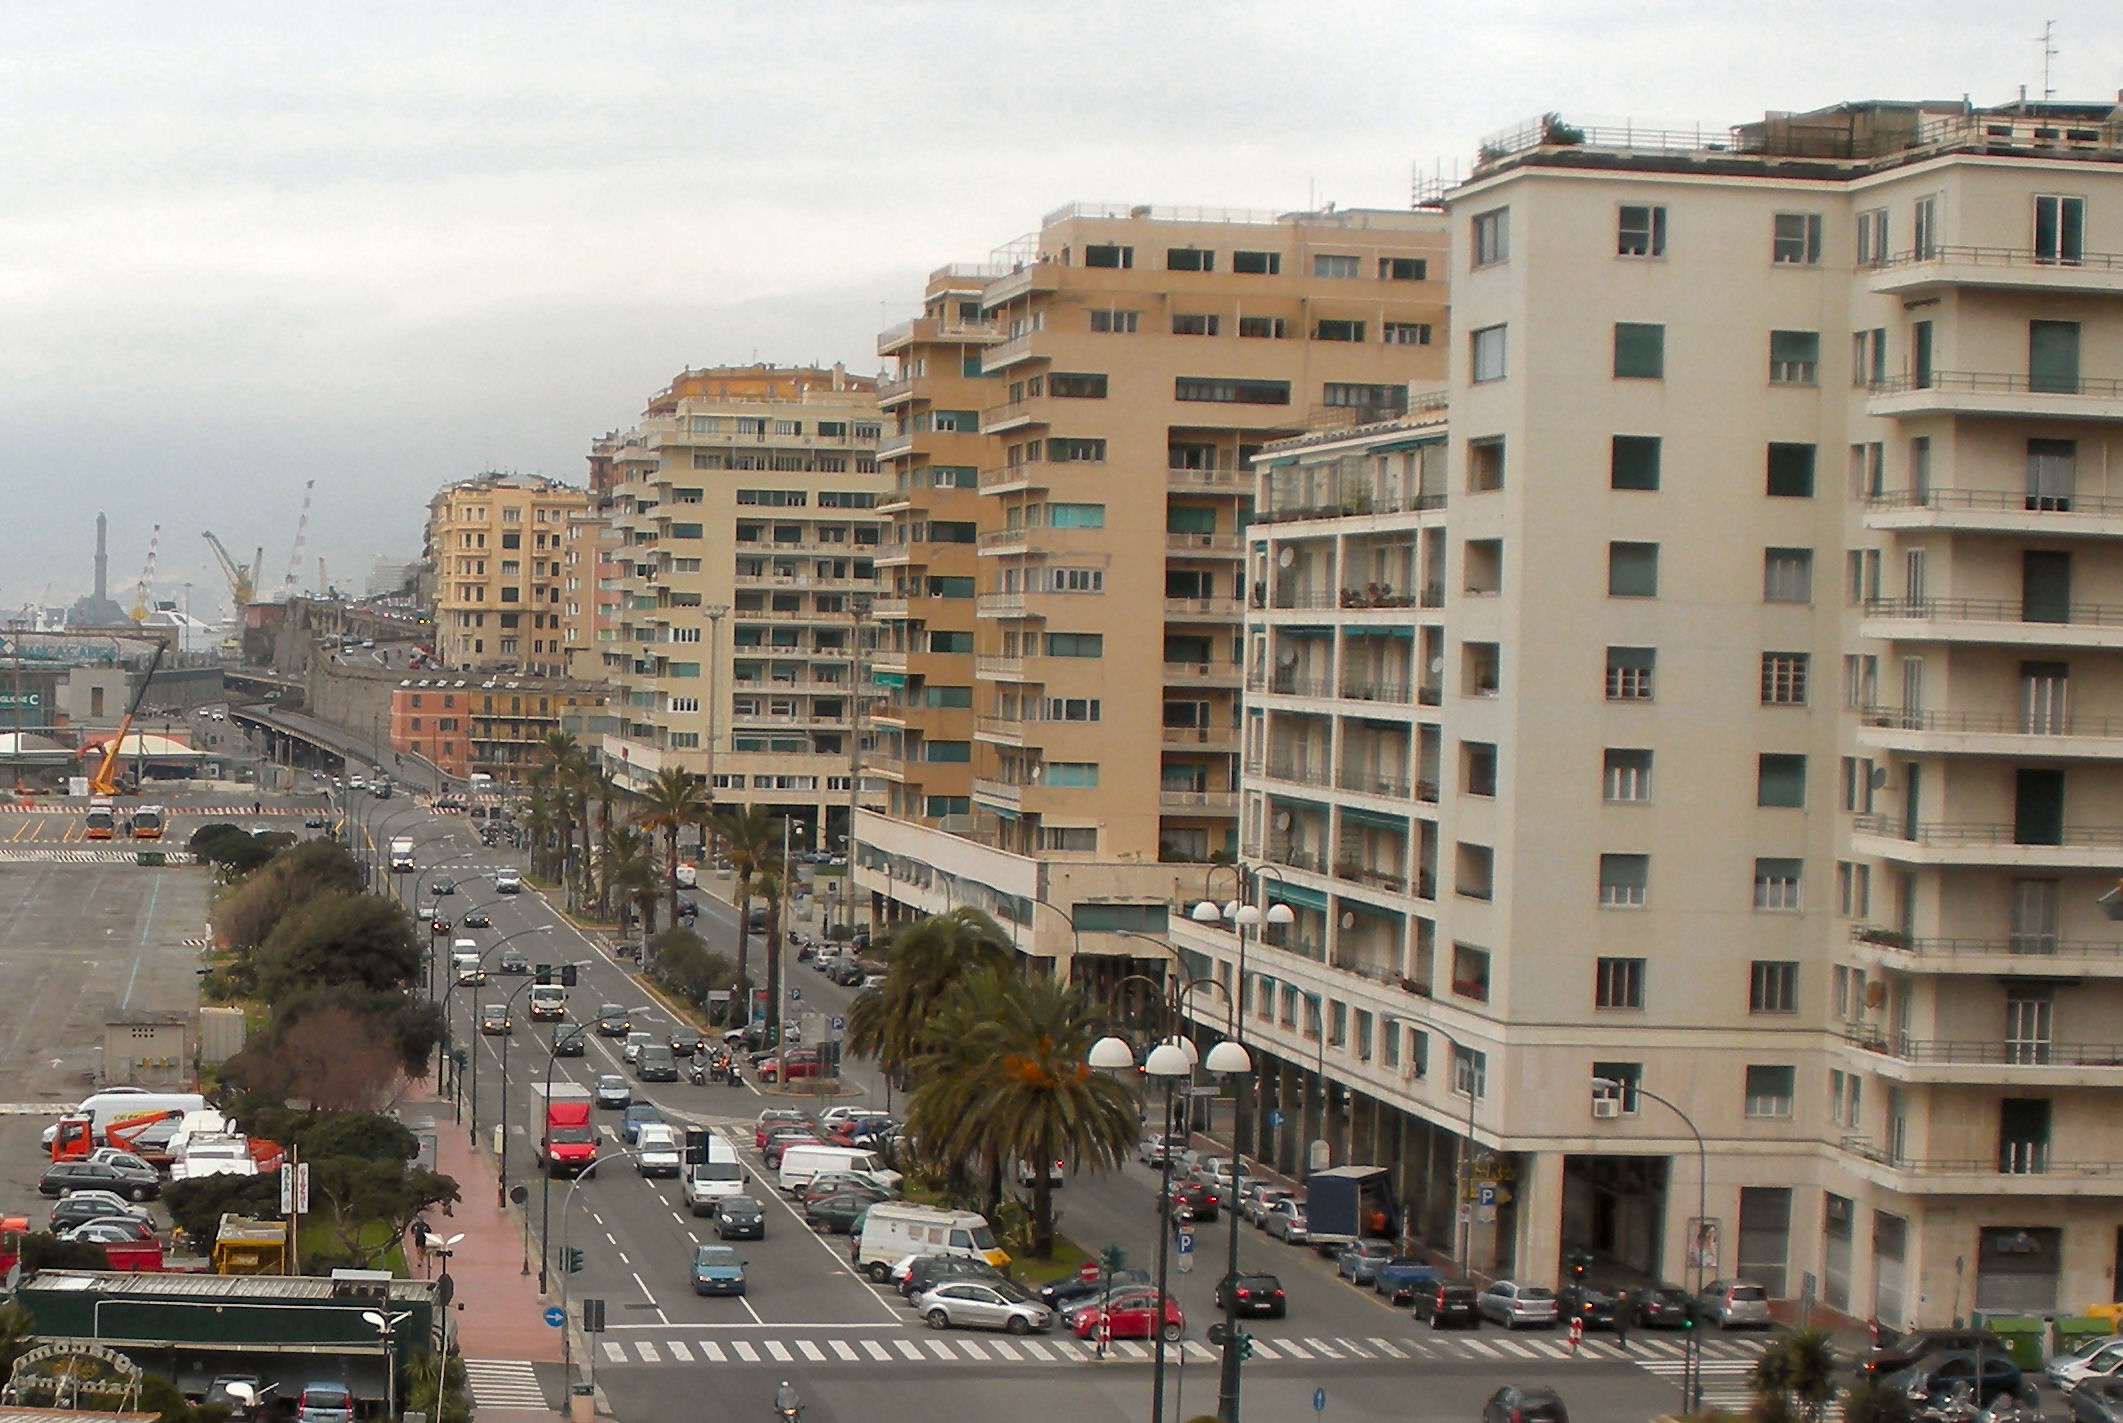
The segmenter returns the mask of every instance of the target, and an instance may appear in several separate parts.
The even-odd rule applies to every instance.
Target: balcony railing
[[[1876,813],[1853,816],[1853,828],[1857,833],[1875,835],[1934,847],[1973,846],[2110,849],[2123,848],[2123,826],[2064,826],[2056,838],[2022,838],[2026,832],[2011,822],[1920,822],[1911,826],[1896,816]]]
[[[1248,774],[1300,784],[1317,785],[1323,783],[1327,774],[1327,767],[1324,757],[1317,761],[1286,756],[1274,756],[1263,762],[1257,758],[1249,759],[1245,766]]]
[[[1877,926],[1853,924],[1850,936],[1854,942],[1919,959],[1985,958],[2004,957],[2039,959],[2070,958],[2123,959],[2123,941],[2107,940],[2094,941],[2066,939],[2050,934],[2016,934],[2001,938],[1911,936]]]
[[[977,617],[992,618],[1026,616],[1027,606],[1025,595],[1021,592],[977,594],[975,598],[975,612]]]
[[[987,408],[980,412],[980,427],[982,432],[988,432],[1006,424],[1027,418],[1031,415],[1035,401],[1026,399]]]
[[[1336,862],[1335,873],[1337,878],[1356,882],[1397,893],[1405,893],[1409,881],[1405,873],[1391,868],[1365,863],[1359,860],[1343,859]]]
[[[1247,684],[1249,690],[1277,695],[1312,697],[1330,697],[1334,695],[1332,678],[1322,676],[1302,675],[1296,672],[1281,669],[1266,675],[1257,667],[1249,674]]]
[[[2123,626],[2123,604],[2073,602],[2064,609],[2064,618],[2029,618],[2026,613],[2026,605],[2022,599],[1942,598],[1871,598],[1863,605],[1866,617],[1914,620],[1952,620],[2023,624],[2031,626]]]
[[[977,477],[978,489],[991,490],[1009,487],[1044,487],[1039,474],[1041,466],[1031,462],[980,470]]]
[[[2040,254],[2030,249],[1934,244],[1927,252],[1913,250],[1876,261],[1870,269],[1886,270],[1914,265],[1941,263],[1988,267],[2067,270],[2075,268],[2123,272],[2123,254],[2087,253],[2068,259]]]
[[[1386,774],[1368,770],[1345,768],[1335,778],[1335,784],[1338,789],[1364,794],[1400,799],[1408,799],[1413,785],[1407,776]]]
[[[1167,746],[1226,746],[1237,742],[1239,733],[1237,727],[1195,726],[1161,727],[1161,743]]]
[[[1447,507],[1444,493],[1385,493],[1362,491],[1341,497],[1288,502],[1273,501],[1255,514],[1255,523],[1294,522],[1379,514],[1438,511]]]
[[[1250,490],[1255,482],[1252,472],[1228,467],[1210,468],[1175,467],[1167,469],[1167,484],[1169,489],[1180,490],[1224,491]]]
[[[1938,510],[1965,509],[1998,512],[2023,512],[2110,515],[2123,514],[2123,497],[2085,494],[2036,494],[2021,490],[2000,491],[1936,488],[1924,490],[1887,490],[1867,497],[1867,509],[1884,510],[1921,508]]]
[[[1853,1026],[1846,1029],[1845,1039],[1860,1048],[1909,1063],[1929,1065],[1954,1065],[2051,1067],[2123,1067],[2123,1043],[2071,1043],[2040,1041],[1917,1039],[1888,1035],[1872,1028]]]
[[[1935,371],[1925,375],[1906,373],[1871,382],[1868,386],[1869,395],[1880,396],[1909,394],[1924,390],[1977,395],[2056,395],[2114,400],[2123,396],[2123,379],[2082,377],[2067,379],[2049,377],[2037,379],[2021,373],[1989,372]]]
[[[2030,714],[2025,712],[1915,711],[1869,706],[1860,713],[1862,726],[1913,731],[2065,737],[2123,737],[2123,718],[2066,714]]]
[[[1026,668],[1025,660],[1020,657],[977,655],[974,660],[976,675],[1006,680],[1023,680]]]
[[[1020,804],[1024,787],[997,780],[975,777],[972,782],[972,791],[975,796],[981,796],[1012,806]]]
[[[1166,539],[1167,554],[1186,555],[1225,555],[1236,556],[1243,549],[1243,541],[1237,533],[1204,533],[1168,531]]]
[[[1178,598],[1166,597],[1163,605],[1165,617],[1186,620],[1239,618],[1243,613],[1242,600],[1236,597],[1210,597]]]
[[[1165,662],[1163,666],[1163,676],[1166,683],[1206,682],[1210,683],[1235,682],[1240,678],[1242,669],[1238,664],[1226,662]]]
[[[1352,701],[1406,704],[1411,701],[1412,683],[1406,679],[1379,678],[1359,681],[1344,681],[1339,693],[1341,698]]]
[[[1926,1176],[2034,1175],[2103,1178],[2123,1174],[2123,1161],[2114,1160],[2069,1162],[2056,1160],[2042,1143],[2012,1142],[1999,1155],[1979,1158],[1916,1158],[1897,1153],[1887,1146],[1862,1137],[1844,1137],[1840,1143],[1842,1151],[1897,1171]]]
[[[1236,813],[1238,796],[1236,791],[1199,791],[1160,789],[1160,808],[1167,811],[1219,814]]]

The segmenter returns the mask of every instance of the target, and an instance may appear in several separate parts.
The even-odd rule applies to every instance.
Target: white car
[[[654,1040],[654,1035],[645,1031],[633,1031],[628,1033],[622,1053],[623,1061],[630,1065],[637,1061],[641,1048]]]
[[[683,1169],[683,1148],[674,1130],[666,1124],[650,1122],[642,1124],[638,1130],[635,1148],[637,1169],[644,1178],[656,1176],[679,1177]]]

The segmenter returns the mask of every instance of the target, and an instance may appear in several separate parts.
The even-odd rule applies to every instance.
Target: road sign
[[[1096,1282],[1101,1274],[1101,1268],[1098,1262],[1094,1260],[1089,1260],[1079,1267],[1079,1278],[1086,1282]]]
[[[802,992],[800,988],[792,988],[790,991],[790,999],[794,1002],[800,1002],[802,999]]]
[[[606,1301],[602,1298],[586,1298],[581,1301],[582,1328],[585,1333],[600,1333],[606,1330]]]
[[[566,1322],[566,1312],[560,1307],[556,1305],[547,1307],[543,1314],[544,1321],[547,1325],[558,1328],[564,1326]]]
[[[1323,1386],[1315,1389],[1312,1401],[1313,1409],[1317,1415],[1323,1413],[1327,1402],[1327,1392]]]
[[[1477,1189],[1477,1206],[1485,1208],[1493,1208],[1497,1203],[1497,1187],[1492,1183],[1481,1183]]]
[[[837,1035],[845,1032],[845,1018],[841,1015],[833,1015],[830,1020],[830,1031]]]
[[[1178,1253],[1184,1257],[1193,1254],[1195,1237],[1193,1230],[1184,1228],[1178,1233],[1177,1244]]]
[[[1271,1128],[1279,1128],[1283,1126],[1285,1120],[1284,1113],[1278,1109],[1268,1113],[1268,1123]]]

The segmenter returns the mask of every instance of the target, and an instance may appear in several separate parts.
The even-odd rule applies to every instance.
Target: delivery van
[[[482,984],[486,982],[486,975],[482,967],[482,959],[475,940],[459,939],[453,942],[453,964],[456,983],[460,985]]]
[[[875,1179],[882,1185],[897,1189],[904,1181],[901,1173],[888,1169],[873,1152],[863,1149],[825,1145],[792,1145],[786,1149],[781,1161],[778,1183],[783,1193],[796,1194],[817,1175],[830,1172],[862,1173]]]
[[[865,1214],[855,1264],[874,1280],[884,1281],[895,1262],[913,1253],[979,1259],[1001,1269],[1011,1258],[997,1246],[989,1221],[976,1212],[948,1210],[899,1202],[877,1202]]]

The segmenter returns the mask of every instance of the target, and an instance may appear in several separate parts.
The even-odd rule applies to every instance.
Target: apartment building
[[[478,772],[492,777],[498,787],[523,786],[531,770],[543,763],[543,743],[548,735],[606,705],[611,693],[607,687],[555,678],[517,677],[483,679],[409,677],[392,690],[389,713],[390,744],[394,751],[423,757],[449,776],[461,779]]]
[[[1024,952],[1047,962],[1084,956],[1078,974],[1163,973],[1169,952],[1127,936],[1163,930],[1168,900],[1236,849],[1244,529],[1253,503],[1247,459],[1263,445],[1320,426],[1349,426],[1405,411],[1410,382],[1440,383],[1446,364],[1445,229],[1438,214],[1362,211],[1278,214],[1071,205],[984,265],[944,267],[929,278],[921,316],[882,335],[878,350],[897,362],[880,395],[889,425],[878,455],[891,474],[880,674],[892,687],[873,767],[887,788],[884,812],[864,819],[858,880],[889,914],[975,903],[1014,925]]]
[[[634,433],[599,443],[612,464],[607,561],[616,565],[617,623],[600,647],[606,677],[622,694],[625,730],[602,738],[602,763],[623,784],[641,786],[671,765],[712,783],[717,805],[754,804],[788,812],[836,845],[852,808],[858,739],[870,734],[864,714],[881,520],[875,507],[887,486],[875,460],[880,431],[874,380],[833,368],[751,366],[685,371],[651,401]]]
[[[1295,910],[1245,962],[1242,1021],[1263,1066],[1256,1107],[1285,1114],[1263,1149],[1288,1166],[1321,1140],[1332,1158],[1393,1164],[1416,1231],[1479,1268],[1553,1280],[1568,1250],[1649,1279],[1738,1274],[1853,1317],[1938,1325],[1972,1310],[2066,1312],[2123,1295],[2123,930],[2105,915],[2123,858],[2114,801],[2123,751],[2123,491],[2112,473],[2123,385],[2123,115],[2112,104],[2019,103],[2002,108],[1871,102],[1742,125],[1724,137],[1587,131],[1550,121],[1491,137],[1472,178],[1450,194],[1455,326],[1449,431],[1411,426],[1266,450],[1250,557],[1266,596],[1249,618],[1244,849],[1256,893]],[[1196,971],[1235,975],[1238,940],[1186,921],[1172,935]]]
[[[444,486],[430,501],[424,553],[433,592],[438,658],[451,669],[557,675],[565,670],[561,618],[561,547],[565,523],[588,507],[586,491],[543,477],[491,472]]]
[[[606,645],[617,641],[622,603],[621,582],[629,565],[622,561],[610,519],[615,489],[626,474],[629,460],[635,470],[655,467],[655,456],[645,450],[640,431],[614,431],[593,440],[589,451],[586,507],[569,515],[563,529],[561,630],[563,655],[570,678],[600,681],[605,675],[604,657]]]

